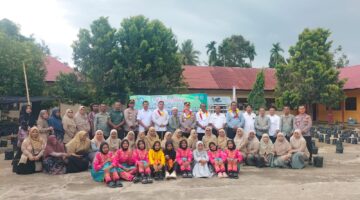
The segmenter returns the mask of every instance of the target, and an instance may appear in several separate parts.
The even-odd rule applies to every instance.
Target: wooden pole
[[[23,61],[23,68],[25,83],[26,90],[27,104],[30,105],[30,101],[29,92],[28,84],[26,70],[25,64]]]

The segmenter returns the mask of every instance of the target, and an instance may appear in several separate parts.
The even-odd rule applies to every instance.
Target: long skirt
[[[246,164],[250,166],[256,166],[259,155],[257,154],[248,154],[248,156],[246,158]]]
[[[43,160],[43,166],[44,172],[54,175],[57,175],[66,173],[66,164],[64,160],[62,159],[63,158],[50,156]]]
[[[85,156],[78,158],[74,156],[70,156],[68,159],[67,167],[66,169],[66,173],[75,173],[85,171],[88,169],[89,165],[89,161],[87,157]]]
[[[286,160],[284,156],[276,156],[275,155],[274,160],[272,167],[287,168],[289,166],[289,162],[291,161],[287,160]]]
[[[111,166],[111,162],[108,162],[103,165],[103,166],[99,171],[95,171],[93,166],[91,170],[90,170],[92,178],[97,182],[103,182],[105,177],[105,173],[104,169],[110,166]],[[116,172],[117,168],[111,168],[109,172],[111,173]]]
[[[209,168],[208,164],[203,165],[197,162],[198,163],[195,163],[193,170],[193,176],[199,178],[207,178],[212,176],[213,175]]]
[[[19,163],[17,167],[16,172],[18,174],[24,175],[28,174],[32,174],[35,173],[35,161],[31,161],[28,159],[26,163]]]
[[[259,156],[258,160],[259,159],[261,160],[265,163],[261,163],[264,165],[259,167],[270,167],[272,165],[273,161],[273,154],[268,154],[266,155]],[[262,161],[258,161],[258,163],[260,162]]]
[[[305,167],[305,163],[306,157],[303,152],[297,152],[293,154],[291,158],[291,167],[294,169],[301,169]]]

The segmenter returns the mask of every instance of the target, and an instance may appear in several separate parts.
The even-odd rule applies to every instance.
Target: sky
[[[360,65],[360,1],[356,0],[254,0],[30,0],[0,0],[0,19],[7,18],[13,21],[21,27],[21,34],[28,36],[32,34],[37,40],[44,40],[49,47],[53,56],[57,57],[73,66],[71,45],[76,39],[80,28],[88,29],[92,21],[102,16],[108,17],[112,26],[118,29],[122,20],[131,16],[142,15],[151,19],[159,19],[168,27],[172,29],[177,38],[179,43],[187,39],[192,39],[195,49],[201,52],[200,61],[207,61],[206,46],[210,41],[216,41],[218,45],[225,38],[238,33],[254,44],[257,55],[253,63],[253,67],[268,67],[270,52],[273,43],[279,42],[285,51],[284,56],[288,57],[288,48],[296,43],[299,34],[306,28],[315,28],[319,27],[329,29],[332,33],[333,46],[342,45],[343,51],[348,57],[351,65]]]

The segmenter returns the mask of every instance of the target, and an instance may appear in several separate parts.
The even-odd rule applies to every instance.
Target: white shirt
[[[275,115],[267,115],[270,119],[270,125],[269,132],[269,136],[275,136],[278,130],[279,132],[280,128],[280,118],[279,116],[274,114]]]
[[[167,129],[166,125],[168,124],[169,117],[168,113],[164,108],[161,112],[159,109],[155,109],[152,114],[152,120],[155,125],[155,130],[158,131],[166,131]],[[160,127],[160,125],[164,125],[164,127]]]
[[[224,124],[226,124],[226,118],[224,114],[220,112],[218,116],[216,113],[212,113],[214,114],[211,114],[209,122],[216,128],[218,129],[223,128],[224,128]]]
[[[256,115],[257,114],[253,113],[248,114],[248,112],[244,112],[243,115],[245,122],[244,129],[244,133],[247,134],[250,132],[248,131],[255,130],[255,121]]]
[[[141,109],[140,111],[139,109],[137,116],[137,120],[142,122],[145,126],[149,127],[151,125],[152,121],[152,111],[143,109]],[[145,127],[143,127],[139,122],[139,132],[143,132],[145,131]]]
[[[206,126],[204,127],[208,126],[210,117],[210,113],[208,112],[204,113],[201,111],[200,111],[196,113],[196,121],[202,126]],[[198,126],[197,129],[197,133],[205,133],[205,129],[202,129],[202,128]]]

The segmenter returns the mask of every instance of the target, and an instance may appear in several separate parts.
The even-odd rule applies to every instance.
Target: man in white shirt
[[[219,112],[221,111],[221,110],[220,106],[216,106],[215,109],[215,113],[211,114],[209,121],[209,125],[213,126],[212,127],[213,135],[214,133],[217,137],[218,135],[218,130],[220,129],[224,129],[226,124],[226,118],[224,114]]]
[[[270,119],[270,125],[269,132],[269,136],[272,142],[275,143],[277,135],[277,134],[280,130],[280,118],[279,116],[275,114],[275,107],[271,106],[269,110],[269,114],[268,116]]]
[[[246,106],[246,112],[243,113],[243,116],[245,120],[244,131],[245,134],[248,134],[250,130],[255,130],[255,122],[256,114],[252,112],[252,107],[250,104]]]
[[[209,125],[210,114],[209,113],[206,109],[206,106],[203,102],[200,106],[200,110],[196,113],[196,118],[197,128],[198,140],[201,141],[203,136],[204,136],[205,132],[205,127]]]
[[[148,130],[152,125],[152,113],[149,109],[149,102],[147,101],[143,101],[142,106],[143,104],[143,109],[139,110],[137,116],[137,118],[139,126],[139,132],[147,132]]]
[[[160,138],[162,139],[164,134],[166,131],[169,118],[168,112],[164,109],[164,101],[159,101],[158,104],[158,108],[153,111],[152,116],[152,122],[154,123],[155,127],[155,129]]]

